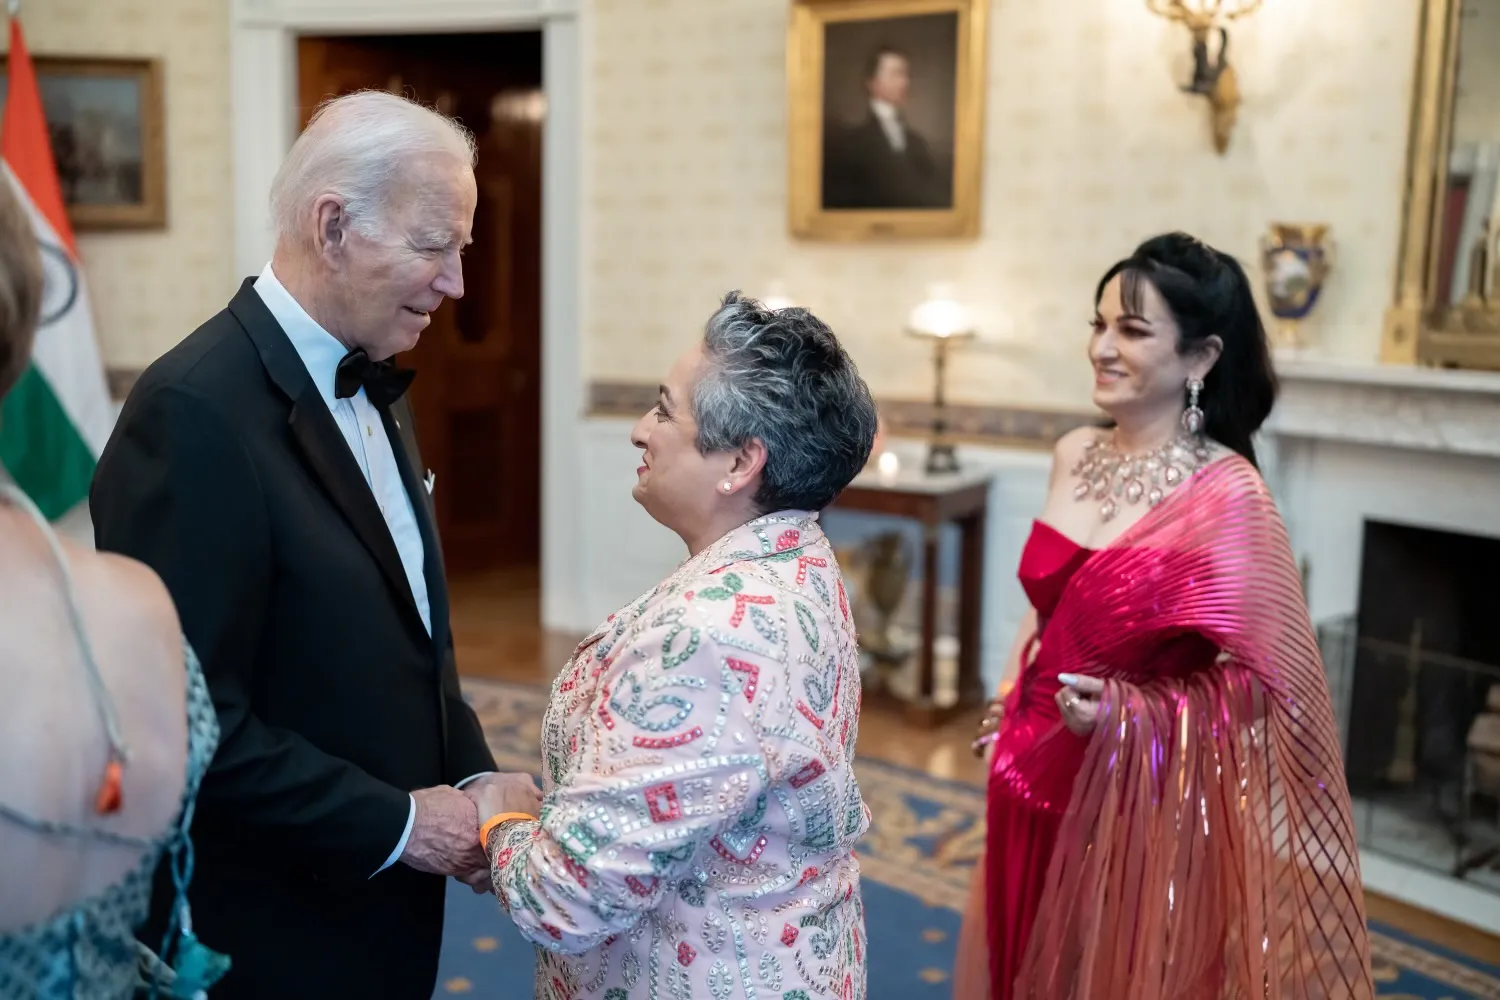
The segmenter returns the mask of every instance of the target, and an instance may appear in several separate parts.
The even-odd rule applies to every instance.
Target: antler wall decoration
[[[1227,23],[1252,13],[1261,5],[1261,0],[1146,0],[1147,10],[1167,19],[1182,22],[1191,32],[1194,69],[1192,80],[1181,88],[1186,92],[1205,96],[1210,103],[1214,144],[1220,154],[1226,151],[1236,118],[1240,97],[1235,71],[1228,61],[1229,38]],[[1208,48],[1209,35],[1217,29],[1219,37],[1217,59],[1210,59]]]

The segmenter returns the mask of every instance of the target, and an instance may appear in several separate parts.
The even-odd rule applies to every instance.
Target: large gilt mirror
[[[1387,317],[1382,350],[1382,361],[1500,370],[1500,0],[1423,0],[1418,46],[1404,222],[1395,301]]]

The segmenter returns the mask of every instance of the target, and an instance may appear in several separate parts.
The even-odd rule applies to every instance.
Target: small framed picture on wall
[[[156,59],[32,56],[68,218],[76,230],[162,228],[166,223],[166,204],[161,66]],[[8,67],[0,55],[0,115],[3,111]]]
[[[789,144],[789,222],[794,235],[810,239],[970,238],[978,235],[986,53],[985,0],[794,0],[788,44]]]

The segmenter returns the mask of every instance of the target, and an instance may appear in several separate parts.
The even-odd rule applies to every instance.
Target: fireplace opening
[[[1366,520],[1357,611],[1347,657],[1346,770],[1364,845],[1500,890],[1500,601],[1490,583],[1500,565],[1500,539]]]

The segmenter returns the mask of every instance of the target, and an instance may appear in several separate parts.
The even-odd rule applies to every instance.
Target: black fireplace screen
[[[1345,702],[1346,770],[1365,845],[1500,889],[1500,667],[1500,602],[1490,582],[1500,564],[1500,540],[1379,522],[1366,522],[1357,613],[1339,653],[1329,649],[1329,631],[1325,629],[1325,655],[1342,656],[1345,664],[1329,663],[1331,679],[1344,675],[1334,691]]]

